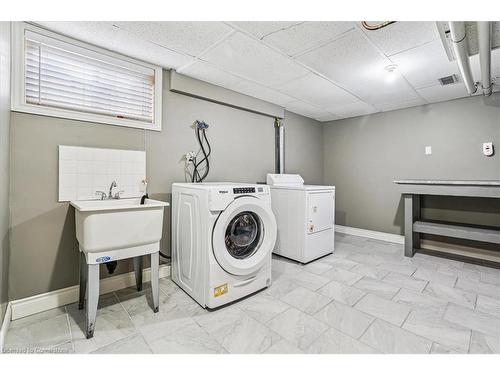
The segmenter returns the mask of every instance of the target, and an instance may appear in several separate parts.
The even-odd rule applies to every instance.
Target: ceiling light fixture
[[[386,82],[391,83],[389,82],[393,82],[396,78],[397,65],[395,64],[391,64],[389,65],[388,65],[384,68],[387,73],[388,73],[386,76]]]

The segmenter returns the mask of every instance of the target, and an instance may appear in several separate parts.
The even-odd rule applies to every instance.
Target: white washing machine
[[[334,248],[335,195],[335,186],[304,185],[304,181],[300,175],[292,174],[267,174],[267,184],[271,187],[272,208],[276,218],[278,229],[277,241],[273,253],[303,263],[307,263],[333,252]]]
[[[172,279],[178,285],[203,307],[215,308],[244,297],[269,286],[271,282],[271,255],[275,244],[277,231],[275,218],[272,211],[271,204],[270,188],[266,185],[230,183],[174,183],[172,189]]]

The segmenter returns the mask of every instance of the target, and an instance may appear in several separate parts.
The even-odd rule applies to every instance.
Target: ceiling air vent
[[[452,75],[439,78],[438,79],[438,80],[442,86],[446,85],[453,84],[458,82],[458,79],[456,75],[454,74]]]

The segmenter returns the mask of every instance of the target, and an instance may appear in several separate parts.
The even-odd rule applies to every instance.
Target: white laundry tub
[[[150,199],[145,199],[145,204],[141,206],[139,198],[127,199],[83,201],[72,201],[71,204],[75,209],[76,235],[81,251],[88,253],[134,247],[159,242],[162,236],[163,216],[164,208],[169,203]]]
[[[129,258],[133,258],[138,291],[142,289],[142,258],[146,255],[151,256],[151,290],[153,298],[153,312],[159,312],[159,246],[162,234],[164,207],[170,205],[165,202],[148,199],[141,206],[139,198],[127,199],[84,201],[72,201],[71,204],[75,209],[76,236],[79,243],[80,253],[80,277],[79,310],[86,306],[86,337],[91,338],[94,334],[99,292],[99,264]]]

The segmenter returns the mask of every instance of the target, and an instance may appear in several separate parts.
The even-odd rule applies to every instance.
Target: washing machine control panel
[[[233,194],[242,194],[255,193],[255,187],[245,187],[241,188],[233,188]]]

